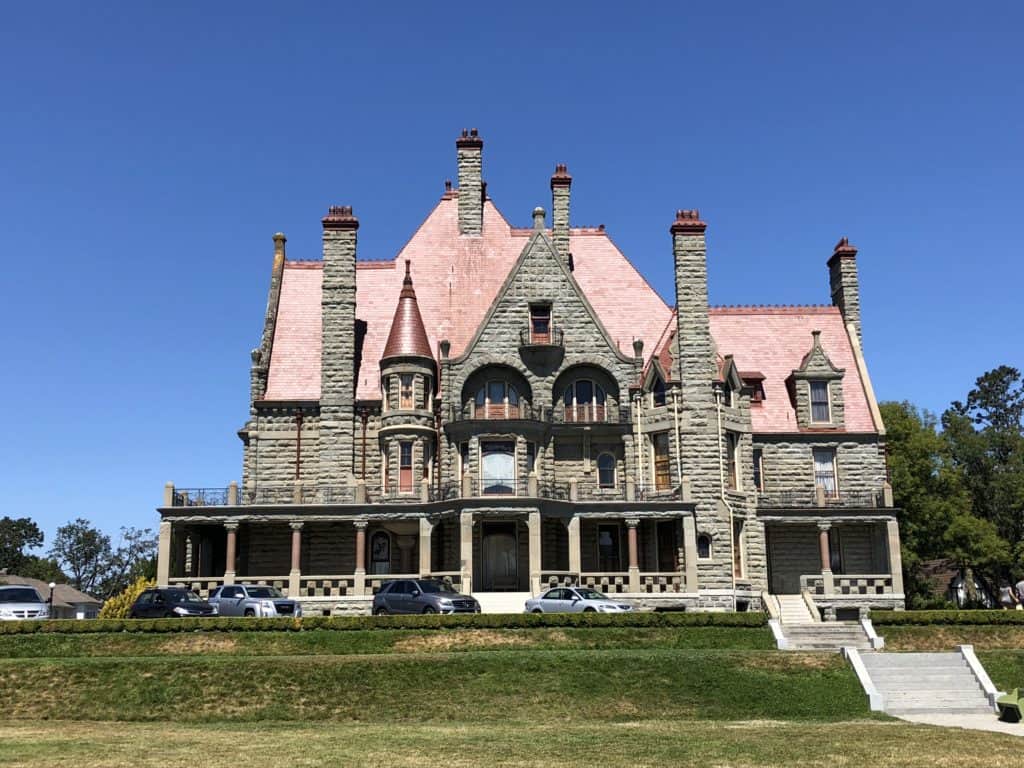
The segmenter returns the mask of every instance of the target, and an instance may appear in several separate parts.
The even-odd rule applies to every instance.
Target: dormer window
[[[831,423],[831,416],[829,398],[829,382],[820,380],[813,380],[809,382],[810,392],[811,416],[812,422],[819,423]]]
[[[659,376],[655,378],[652,387],[652,406],[664,406],[666,403],[666,389],[664,381]]]
[[[546,344],[551,342],[551,304],[544,304],[542,305],[531,305],[530,310],[530,324],[531,342],[537,344]]]
[[[751,394],[751,404],[761,404],[765,399],[765,393],[763,380],[754,382]]]

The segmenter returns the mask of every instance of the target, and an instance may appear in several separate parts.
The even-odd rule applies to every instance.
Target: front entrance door
[[[518,589],[518,560],[517,527],[515,522],[482,523],[482,551],[483,591],[514,591]]]

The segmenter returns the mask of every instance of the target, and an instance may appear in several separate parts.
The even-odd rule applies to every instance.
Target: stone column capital
[[[293,521],[289,523],[290,527],[293,531],[301,531],[304,527],[305,523],[301,521]]]
[[[828,531],[832,528],[832,523],[827,521],[819,521],[817,524],[819,531]]]
[[[639,518],[625,518],[625,524],[628,528],[633,529],[637,528],[639,522]]]
[[[237,522],[225,522],[224,527],[227,531],[232,532],[238,529],[240,524]]]
[[[362,519],[357,520],[353,520],[353,524],[357,530],[363,531],[367,528],[368,524],[368,520]]]

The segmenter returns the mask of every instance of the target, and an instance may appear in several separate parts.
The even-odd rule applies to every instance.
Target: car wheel
[[[543,613],[541,609],[537,608],[534,608],[531,612],[534,614],[541,614]]]
[[[384,616],[388,615],[388,611],[386,607],[381,607],[377,609],[376,608],[375,614],[378,616]]]
[[[248,608],[249,609],[245,609],[244,614],[245,617],[255,617],[255,613],[254,609]]]
[[[596,609],[592,607],[586,607],[583,612],[596,612]]]
[[[435,608],[429,605],[425,606],[422,612],[424,614],[434,614],[437,612]]]

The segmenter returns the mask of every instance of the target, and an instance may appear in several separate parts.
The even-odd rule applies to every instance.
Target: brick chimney
[[[828,263],[832,304],[840,309],[845,322],[854,326],[858,341],[862,344],[859,284],[856,261],[857,248],[850,244],[847,238],[843,236],[836,245]]]
[[[458,174],[458,211],[459,231],[461,235],[482,235],[484,191],[482,179],[482,150],[483,142],[476,128],[468,130],[463,129],[461,135],[456,139]]]
[[[326,485],[346,485],[352,477],[354,440],[356,263],[357,233],[359,223],[350,206],[332,206],[323,221],[322,336],[319,451],[320,455],[319,483]]]
[[[569,234],[570,224],[570,194],[572,178],[568,172],[566,164],[558,164],[551,178],[550,183],[552,194],[552,234],[555,247],[562,259],[569,262],[570,244]]]

